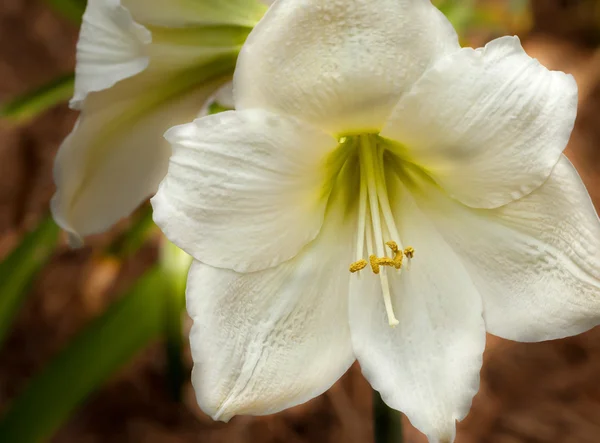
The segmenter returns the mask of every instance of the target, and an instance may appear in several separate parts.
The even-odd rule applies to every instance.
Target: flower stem
[[[375,443],[402,443],[403,439],[401,416],[400,412],[390,408],[385,403],[378,392],[374,390],[373,393],[373,410]]]

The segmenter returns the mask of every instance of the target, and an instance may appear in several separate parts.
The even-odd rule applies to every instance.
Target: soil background
[[[327,393],[311,402],[273,416],[259,418],[239,417],[226,424],[214,423],[197,409],[190,386],[186,386],[183,402],[174,402],[167,393],[165,348],[160,342],[148,347],[85,402],[50,441],[54,443],[180,443],[255,442],[259,443],[348,442],[372,442],[371,391],[356,366]],[[469,417],[459,425],[458,443],[600,443],[600,328],[577,337],[538,344],[518,344],[489,336],[482,372],[482,385]],[[128,224],[126,220],[109,233],[92,239],[88,247],[74,252],[62,244],[35,283],[4,348],[0,350],[0,414],[37,371],[89,321],[104,311],[119,293],[147,269],[157,257],[152,243],[117,268],[103,260],[101,252]],[[567,154],[578,168],[598,209],[600,205],[600,28],[599,0],[534,0],[532,30],[521,37],[528,52],[547,66],[575,74],[581,89],[579,116]],[[0,120],[0,259],[46,214],[52,192],[52,162],[58,146],[73,126],[76,115],[62,104],[20,127]],[[73,70],[77,26],[53,12],[40,0],[2,0],[0,7],[0,103]],[[424,442],[423,436],[406,424],[407,442]]]

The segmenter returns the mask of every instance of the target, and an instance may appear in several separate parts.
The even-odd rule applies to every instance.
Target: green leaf
[[[117,302],[103,315],[92,323],[81,333],[38,374],[34,378],[12,405],[0,423],[0,442],[36,443],[48,439],[83,401],[92,392],[127,362],[151,340],[158,337],[164,330],[165,302],[171,289],[170,275],[158,266],[149,271]]]
[[[35,230],[28,234],[21,242],[0,264],[0,346],[3,341],[19,308],[27,295],[38,273],[51,256],[57,241],[59,228],[49,216],[40,223]]]
[[[17,122],[22,122],[32,118],[52,107],[62,102],[69,100],[73,94],[74,86],[74,74],[70,74],[56,79],[38,89],[21,96],[6,104],[0,107],[0,117],[8,118]]]
[[[45,0],[49,5],[68,19],[76,23],[80,22],[86,6],[86,0]]]

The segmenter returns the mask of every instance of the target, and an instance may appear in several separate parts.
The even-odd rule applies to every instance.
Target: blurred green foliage
[[[104,252],[106,255],[115,257],[121,260],[128,258],[136,252],[147,241],[149,236],[158,229],[154,223],[152,217],[152,209],[150,205],[146,205],[134,214],[130,216],[132,223],[130,227],[122,234],[115,239]]]
[[[432,0],[435,5],[445,14],[455,27],[464,45],[473,46],[479,46],[491,39],[501,35],[521,33],[527,30],[531,24],[530,0]]]
[[[58,12],[68,19],[76,23],[80,23],[83,14],[87,3],[86,0],[44,0]]]
[[[0,262],[0,347],[3,342],[21,305],[29,293],[36,276],[52,255],[58,238],[59,229],[49,215],[32,232],[25,236],[19,245],[5,259]]]
[[[102,315],[83,330],[31,380],[22,393],[16,398],[0,421],[0,441],[27,443],[46,441],[83,401],[152,340],[161,337],[165,341],[168,366],[168,384],[174,398],[180,399],[182,383],[186,377],[182,359],[181,317],[184,306],[185,282],[191,258],[162,237],[161,254],[158,263],[144,274],[139,281]],[[19,246],[0,264],[0,339],[6,334],[36,275],[50,257],[56,245],[59,229],[49,217],[40,223],[37,229],[26,236]],[[140,211],[129,230],[115,242],[104,254],[122,260],[130,256],[159,231],[152,221],[150,207],[145,207]]]
[[[174,298],[177,306],[181,305],[182,293],[177,291],[181,276],[173,275],[164,266],[154,266],[117,302],[103,315],[89,325],[33,379],[12,405],[0,423],[0,440],[8,442],[31,443],[47,440],[85,398],[106,381],[113,373],[124,365],[153,339],[165,333],[166,318],[172,310],[169,306]]]
[[[74,74],[70,74],[53,80],[37,89],[16,98],[0,107],[0,117],[6,118],[18,123],[23,123],[35,117],[50,108],[71,98],[74,90]]]
[[[185,294],[187,278],[187,271],[191,263],[191,257],[169,242],[166,242],[161,250],[161,261],[164,271],[170,276],[169,281],[172,296],[166,297],[165,308],[165,320],[164,327],[166,343],[167,371],[167,377],[168,385],[172,398],[177,401],[181,400],[183,384],[188,376],[183,363],[182,313],[185,308]]]

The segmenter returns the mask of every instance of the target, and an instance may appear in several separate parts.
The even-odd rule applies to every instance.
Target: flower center
[[[356,261],[349,266],[350,273],[357,273],[370,265],[372,272],[379,276],[385,306],[390,326],[394,327],[399,323],[394,313],[389,283],[387,274],[388,270],[401,271],[404,257],[411,259],[414,255],[414,250],[411,246],[403,250],[398,230],[394,221],[393,213],[389,203],[389,199],[385,177],[384,158],[385,148],[378,144],[379,138],[375,135],[360,135],[358,139],[358,153],[360,169],[360,189],[358,219],[358,229],[356,249]],[[365,244],[369,261],[365,259]],[[391,255],[385,255],[388,248]]]

